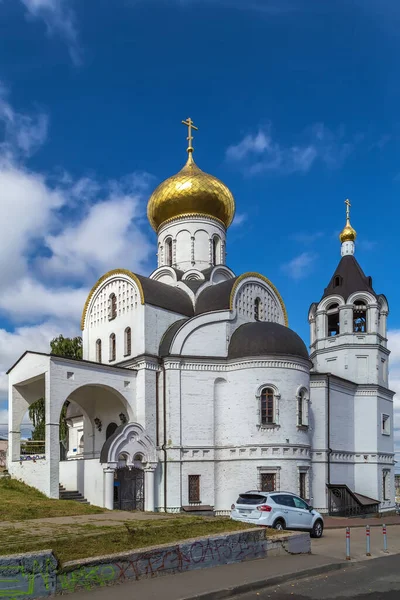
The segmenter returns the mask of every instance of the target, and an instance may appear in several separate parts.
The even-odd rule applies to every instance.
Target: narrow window
[[[300,472],[299,475],[299,494],[302,499],[305,499],[307,496],[306,484],[307,482],[306,478],[307,476],[306,472]]]
[[[258,297],[257,297],[254,302],[254,317],[255,321],[259,321],[261,320],[260,316],[261,308],[261,299]]]
[[[275,420],[274,417],[274,391],[270,388],[264,388],[261,393],[261,424],[273,424]]]
[[[382,434],[389,435],[390,435],[390,416],[386,414],[382,414]]]
[[[124,355],[128,357],[131,353],[131,328],[129,327],[128,326],[125,330],[125,351]]]
[[[220,239],[217,235],[212,238],[212,263],[214,266],[220,264]]]
[[[110,336],[109,341],[110,341],[109,352],[109,359],[110,361],[114,361],[116,358],[116,337],[114,333],[113,332]]]
[[[172,266],[172,240],[173,239],[169,238],[165,240],[165,265],[170,266]]]
[[[199,503],[200,501],[200,475],[189,475],[188,478],[189,499],[189,503]]]
[[[334,287],[336,287],[340,286],[341,280],[340,276],[335,276],[334,281]]]
[[[102,363],[102,343],[100,339],[97,339],[96,344],[96,362]]]
[[[116,318],[117,314],[117,300],[116,296],[113,292],[109,297],[109,320],[112,320]]]
[[[271,492],[276,491],[276,473],[261,473],[261,477],[260,475],[261,481],[261,491],[267,492]]]
[[[357,333],[366,333],[367,329],[367,308],[363,301],[359,300],[354,302],[353,311],[353,331]]]
[[[299,394],[297,401],[298,403],[298,426],[303,426],[304,424],[304,417],[303,413],[304,405],[303,407],[304,401],[304,393],[302,390]]]
[[[340,334],[339,313],[339,305],[336,303],[329,306],[327,310],[327,331],[328,337],[334,336]]]
[[[389,500],[389,479],[388,474],[389,476],[389,471],[385,470],[382,474],[382,484],[383,500]]]

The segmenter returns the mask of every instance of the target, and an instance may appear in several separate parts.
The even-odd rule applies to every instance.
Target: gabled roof
[[[328,285],[325,289],[321,300],[331,295],[336,294],[342,296],[346,302],[350,295],[356,292],[368,292],[376,297],[377,296],[372,287],[372,278],[365,275],[361,267],[353,255],[347,255],[342,257]]]

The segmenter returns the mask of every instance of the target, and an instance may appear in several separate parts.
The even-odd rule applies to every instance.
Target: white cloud
[[[244,224],[247,220],[248,219],[248,215],[245,213],[236,213],[233,221],[231,227],[239,227]]]
[[[4,140],[0,146],[3,157],[9,157],[11,153],[17,152],[29,156],[43,144],[47,137],[48,121],[48,116],[42,112],[32,116],[15,111],[8,101],[8,91],[4,85],[0,82],[0,122],[4,128]]]
[[[336,168],[340,166],[351,152],[354,144],[344,139],[344,132],[341,128],[336,134],[322,124],[318,123],[309,128],[304,134],[304,143],[285,146],[275,141],[272,136],[270,126],[259,128],[255,134],[246,134],[240,142],[227,148],[226,157],[228,161],[242,163],[246,174],[253,175],[267,171],[273,171],[287,173],[307,173],[316,162],[320,161],[329,168]]]
[[[133,173],[117,181],[100,183],[93,178],[85,177],[75,180],[65,172],[52,184],[42,175],[27,170],[21,162],[19,137],[14,137],[14,143],[0,144],[0,184],[3,212],[8,218],[0,220],[0,276],[2,283],[0,290],[0,314],[18,325],[30,324],[43,319],[64,319],[77,324],[88,289],[99,276],[111,268],[124,267],[140,271],[145,267],[153,248],[140,228],[145,212],[143,196],[151,177],[145,173]],[[16,112],[9,103],[4,103],[3,113],[11,123]],[[20,122],[29,122],[29,115],[20,114]]]
[[[287,263],[282,266],[282,270],[291,278],[295,280],[298,280],[303,278],[310,274],[313,264],[317,256],[309,252],[304,252],[299,255]]]
[[[65,40],[68,46],[71,58],[75,65],[81,64],[82,59],[78,39],[78,34],[75,16],[70,6],[69,0],[21,0],[27,11],[28,16],[37,19],[43,20],[46,26],[48,35],[59,35]]]

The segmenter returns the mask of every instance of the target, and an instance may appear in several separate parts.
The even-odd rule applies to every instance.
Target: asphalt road
[[[253,592],[235,597],[236,600],[266,600],[270,599],[279,600],[341,600],[349,597],[355,600],[400,600],[400,555],[394,555],[353,564],[347,569],[336,571],[315,577],[295,580],[279,586],[274,586],[258,592]]]

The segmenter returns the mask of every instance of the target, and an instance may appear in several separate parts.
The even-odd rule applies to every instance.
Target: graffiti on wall
[[[189,540],[180,544],[159,546],[143,551],[126,553],[113,557],[90,559],[68,563],[62,568],[58,570],[57,561],[51,551],[17,556],[0,557],[0,598],[26,598],[30,599],[48,596],[58,593],[74,592],[80,589],[90,590],[96,587],[132,580],[155,577],[162,575],[210,567],[266,557],[269,550],[277,543],[265,540],[265,530],[258,529],[239,533]],[[302,553],[310,551],[310,539],[308,534],[296,534],[296,546],[290,547],[291,538],[287,540],[290,553]]]
[[[57,561],[51,552],[45,553],[38,553],[34,555],[23,555],[12,557],[0,557],[0,598],[35,598],[41,596],[48,596],[55,593],[56,587]]]
[[[90,589],[95,586],[134,579],[135,580],[157,576],[163,574],[180,572],[188,570],[209,567],[252,559],[265,557],[267,552],[266,541],[252,532],[244,534],[207,538],[162,548],[158,548],[124,557],[115,562],[83,566],[77,569],[62,573],[58,576],[57,587],[59,591],[73,591],[79,588]]]

